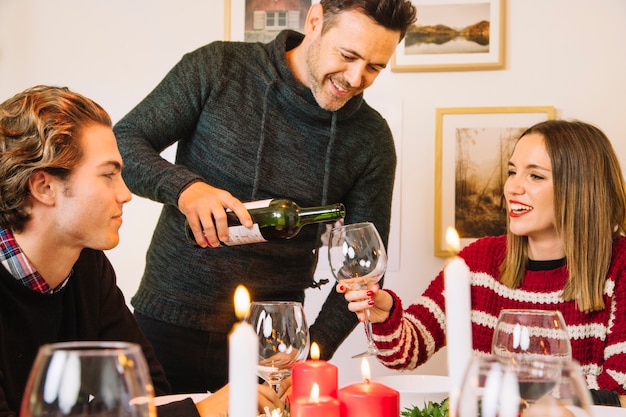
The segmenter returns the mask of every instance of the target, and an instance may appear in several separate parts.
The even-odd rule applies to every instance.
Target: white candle
[[[448,373],[450,381],[450,387],[449,404],[452,415],[456,414],[456,407],[465,372],[472,355],[471,305],[470,294],[470,270],[464,260],[455,255],[447,264],[444,271],[445,291],[445,301],[447,329],[446,334]],[[449,250],[456,254],[459,250],[460,246],[458,234],[451,226],[446,232],[446,240]]]
[[[234,325],[229,337],[229,417],[252,417],[257,416],[257,388],[258,381],[256,372],[258,363],[258,338],[252,326],[243,320],[248,313],[250,302],[249,295],[245,287],[239,285],[236,290],[234,298],[236,317],[242,321]]]

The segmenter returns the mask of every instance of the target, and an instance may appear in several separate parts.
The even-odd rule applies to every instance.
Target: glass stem
[[[375,344],[373,340],[372,329],[372,324],[370,318],[370,310],[368,307],[365,311],[365,324],[366,332],[368,343],[368,350],[375,350],[376,348]]]

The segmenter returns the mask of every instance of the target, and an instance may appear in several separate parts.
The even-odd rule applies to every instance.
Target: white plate
[[[158,406],[170,403],[171,402],[179,401],[187,398],[191,398],[196,403],[202,400],[211,395],[210,393],[193,393],[191,394],[176,394],[172,395],[158,396],[154,398],[154,402],[155,406]]]
[[[406,408],[413,408],[413,406],[423,407],[424,403],[429,401],[436,402],[440,402],[449,396],[449,380],[448,376],[429,375],[404,374],[398,375],[381,376],[375,379],[375,381],[385,385],[399,392],[400,396],[400,410],[402,411]]]
[[[421,407],[427,401],[440,402],[449,396],[449,380],[447,376],[424,375],[409,374],[409,375],[400,374],[402,375],[392,375],[377,377],[375,381],[394,389],[400,393],[400,411],[417,406]],[[593,405],[592,408],[593,417],[626,417],[626,408]]]
[[[594,417],[626,417],[626,408],[606,406],[601,406],[593,405],[592,410]]]

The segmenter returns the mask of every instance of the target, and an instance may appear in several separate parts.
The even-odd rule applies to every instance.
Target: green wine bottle
[[[244,203],[248,210],[254,222],[252,229],[242,226],[237,216],[230,210],[226,210],[229,228],[229,239],[221,243],[228,246],[262,242],[279,239],[289,239],[298,234],[302,227],[306,224],[337,221],[345,217],[345,208],[343,204],[339,203],[324,206],[312,207],[301,207],[291,200],[285,199],[270,199]],[[185,230],[188,241],[194,245],[198,246],[187,220],[185,222]]]

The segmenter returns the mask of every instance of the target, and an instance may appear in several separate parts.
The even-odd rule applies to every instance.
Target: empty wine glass
[[[571,358],[571,345],[566,325],[560,312],[553,310],[527,310],[503,309],[500,314],[494,330],[492,345],[492,353],[502,357],[510,357],[520,355],[535,356],[554,356],[566,358]],[[516,359],[521,360],[521,356]]]
[[[577,362],[557,357],[546,356],[532,360],[517,362],[492,355],[473,358],[468,367],[455,412],[453,411],[455,417],[553,417],[561,416],[592,417],[591,409],[592,401]]]
[[[23,417],[74,416],[150,417],[157,416],[153,401],[154,396],[153,387],[146,362],[139,345],[125,342],[96,342],[84,341],[60,343],[43,345],[39,350],[27,382],[22,402],[20,415]]]
[[[386,271],[387,261],[387,255],[381,238],[373,223],[365,222],[345,225],[331,229],[329,237],[328,252],[330,269],[337,280],[341,282],[349,290],[360,290],[367,289],[380,280]],[[368,346],[366,351],[353,356],[353,358],[376,355],[388,352],[379,350],[373,341],[371,323],[369,318],[370,310],[365,309],[365,321]]]
[[[269,301],[265,302],[251,302],[249,314],[246,320],[254,327],[259,339],[259,364],[256,373],[278,392],[279,386],[282,380],[291,374],[291,369],[295,363],[306,360],[309,349],[309,331],[302,304],[298,302],[282,301]]]

